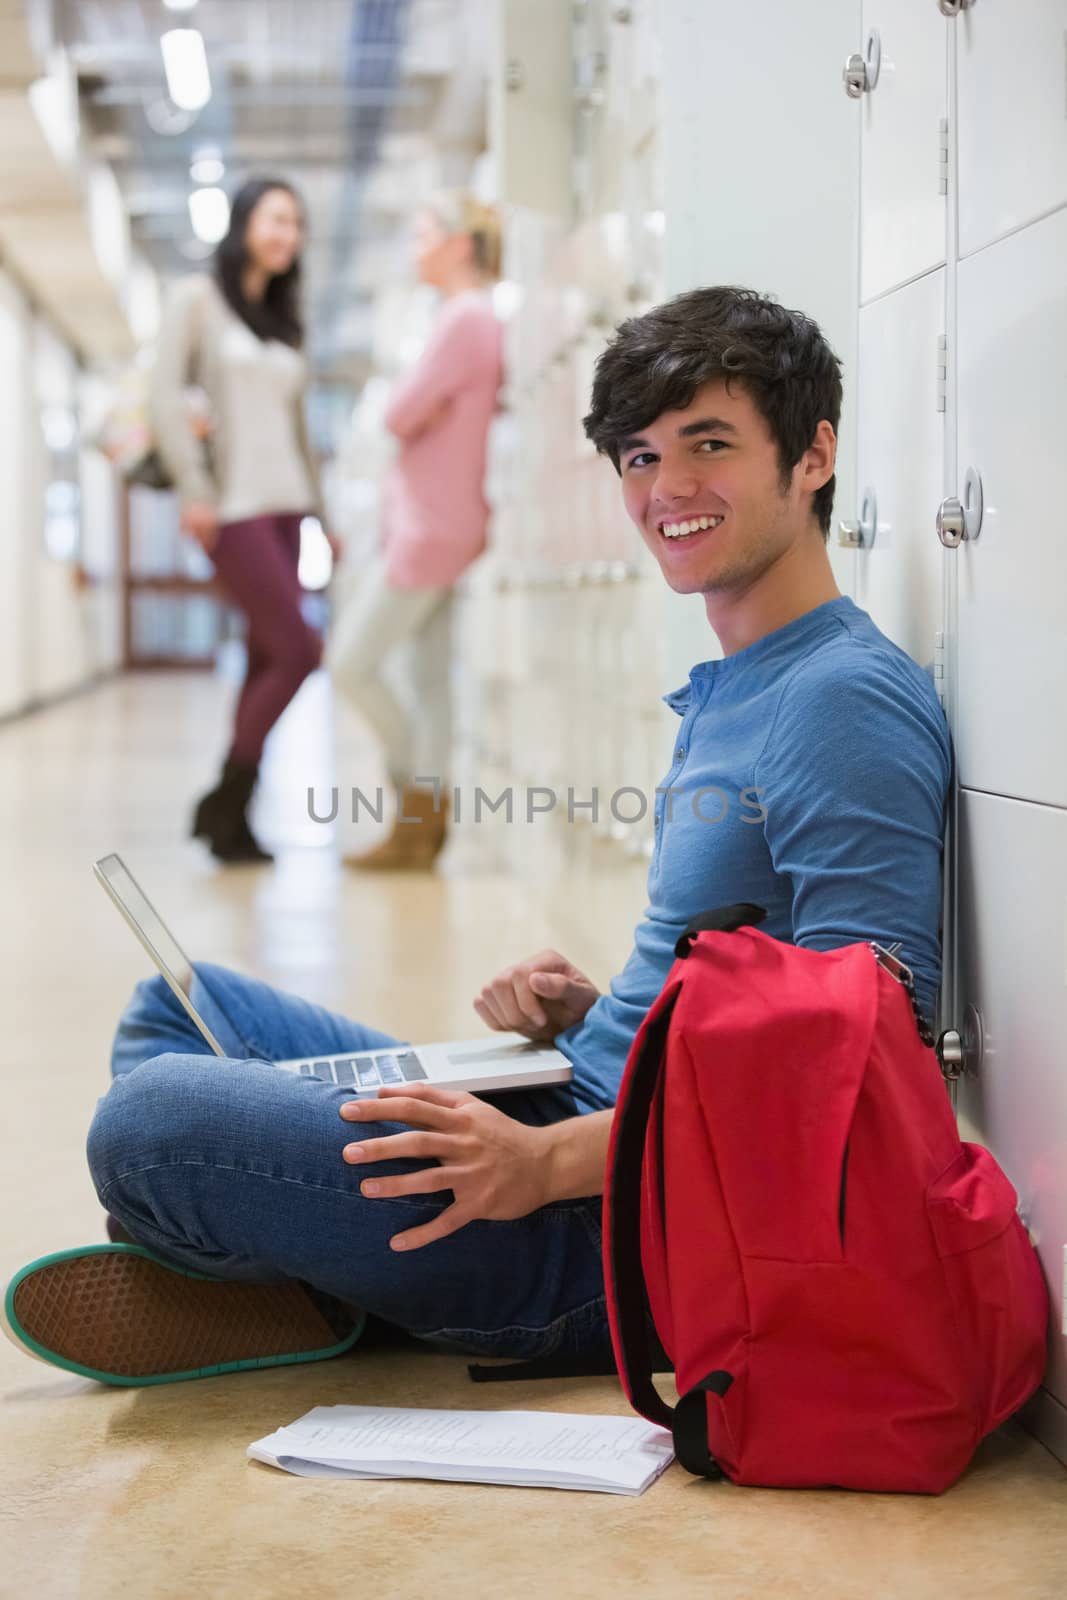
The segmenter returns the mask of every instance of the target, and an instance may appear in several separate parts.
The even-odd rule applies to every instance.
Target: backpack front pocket
[[[965,1142],[956,1158],[928,1188],[925,1202],[958,1329],[958,1358],[969,1375],[980,1438],[1027,1400],[1041,1378],[1047,1298],[1036,1255],[1016,1212],[1017,1193],[990,1153],[983,1147]]]

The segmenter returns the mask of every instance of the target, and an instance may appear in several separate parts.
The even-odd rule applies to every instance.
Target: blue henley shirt
[[[695,665],[687,685],[664,698],[682,718],[671,767],[657,790],[648,900],[627,964],[583,1020],[555,1040],[575,1066],[572,1089],[579,1112],[612,1107],[633,1038],[673,964],[675,943],[690,919],[714,907],[744,901],[767,908],[762,930],[774,938],[822,951],[865,940],[902,944],[900,956],[914,971],[919,1002],[932,1019],[940,974],[941,854],[952,759],[947,722],[928,674],[885,636],[851,598],[838,596],[727,658]]]

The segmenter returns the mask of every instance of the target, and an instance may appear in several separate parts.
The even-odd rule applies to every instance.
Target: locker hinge
[[[934,686],[943,709],[945,705],[946,683],[946,662],[945,635],[943,630],[937,629],[934,638],[933,669]]]
[[[938,192],[942,195],[948,195],[949,147],[949,126],[948,119],[939,119],[938,146],[938,171],[939,187]]]
[[[936,368],[936,408],[938,412],[945,412],[947,403],[947,389],[948,343],[947,336],[943,334],[938,336],[937,345]]]

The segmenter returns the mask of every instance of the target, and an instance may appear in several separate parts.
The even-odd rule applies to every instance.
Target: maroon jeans
[[[222,524],[212,557],[217,572],[232,600],[240,607],[247,619],[247,672],[237,705],[230,759],[249,765],[258,764],[266,737],[306,677],[320,664],[323,644],[318,633],[305,622],[300,609],[301,591],[298,576],[301,513],[264,515]]]

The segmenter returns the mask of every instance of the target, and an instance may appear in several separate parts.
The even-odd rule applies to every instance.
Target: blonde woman
[[[489,507],[484,495],[487,437],[502,377],[503,334],[488,291],[499,274],[500,238],[496,213],[460,190],[438,194],[414,219],[418,279],[439,289],[444,301],[428,345],[413,369],[393,389],[384,417],[401,446],[383,490],[381,547],[350,607],[338,618],[326,657],[338,691],[363,715],[382,743],[390,779],[397,792],[397,815],[390,837],[367,854],[347,858],[347,864],[362,869],[429,868],[445,843],[448,814],[448,771],[451,742],[451,622],[453,586],[486,546]],[[413,703],[404,707],[381,675],[383,661],[406,641],[413,645]],[[412,784],[415,776],[438,779],[437,792]]]

